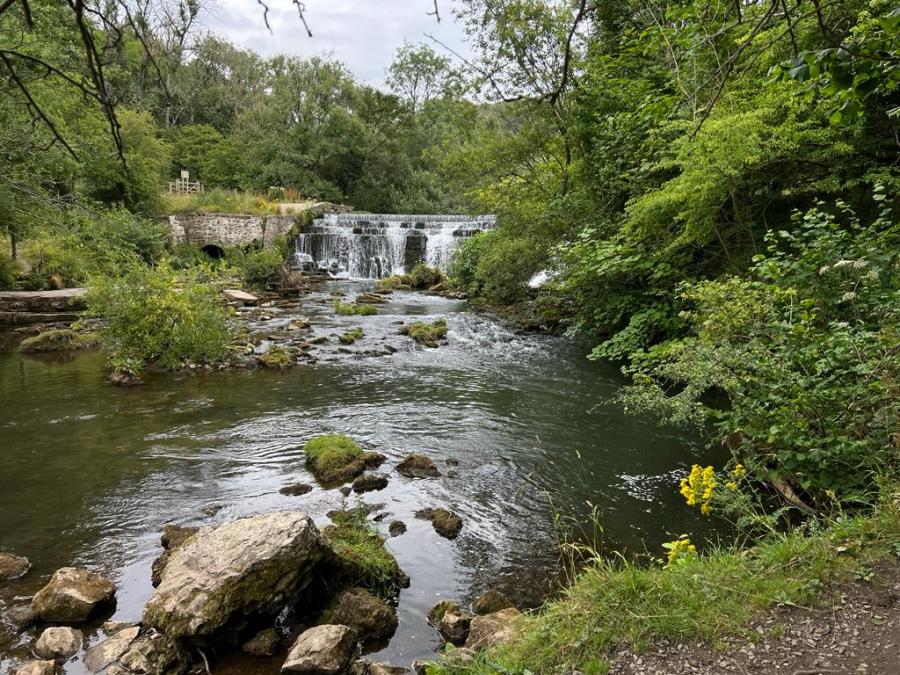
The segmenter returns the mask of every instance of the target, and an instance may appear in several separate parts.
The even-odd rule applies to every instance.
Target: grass
[[[319,480],[325,482],[343,481],[349,479],[351,471],[347,471],[357,463],[362,465],[363,451],[351,438],[343,434],[329,434],[310,439],[304,447],[308,467]]]
[[[402,573],[395,559],[384,547],[384,541],[367,519],[366,509],[359,508],[340,512],[334,515],[334,524],[324,528],[324,534],[328,541],[343,583],[361,586],[384,599],[389,599],[395,596],[401,584]]]
[[[200,194],[168,194],[164,196],[165,208],[167,213],[177,214],[182,213],[194,213],[198,214],[215,213],[261,215],[274,214],[278,212],[278,203],[267,200],[265,196],[261,194],[248,193],[214,188]]]
[[[375,315],[379,314],[377,308],[369,304],[344,303],[337,299],[333,300],[333,307],[336,314],[341,315],[359,315],[364,316]]]
[[[416,322],[404,327],[402,332],[412,338],[417,342],[426,346],[434,348],[438,346],[438,341],[446,336],[447,332],[447,325],[445,319],[440,319],[431,323],[423,322]]]
[[[41,353],[67,351],[71,351],[93,347],[99,344],[97,336],[90,334],[82,334],[70,329],[52,329],[24,339],[19,347],[21,351],[27,353]]]
[[[620,560],[596,559],[557,600],[547,603],[540,612],[521,618],[513,642],[478,655],[474,664],[464,668],[451,664],[430,666],[427,672],[441,675],[508,672],[567,672],[573,669],[588,673],[607,673],[608,665],[603,659],[619,647],[643,649],[656,639],[682,640],[696,638],[711,641],[729,635],[753,637],[747,624],[756,612],[781,602],[807,606],[820,600],[830,584],[849,580],[876,560],[897,556],[900,538],[900,494],[873,515],[845,519],[809,536],[795,530],[746,550],[719,549],[666,568],[658,566],[646,567]]]

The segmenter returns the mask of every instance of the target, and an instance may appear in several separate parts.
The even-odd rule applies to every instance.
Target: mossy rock
[[[364,454],[361,448],[348,436],[341,434],[329,434],[310,439],[304,446],[307,467],[321,483],[343,483],[353,479],[363,473],[365,469]]]
[[[271,369],[282,369],[290,367],[293,363],[293,356],[284,348],[277,345],[273,345],[263,354],[257,357],[257,360],[263,367]]]
[[[350,316],[354,315],[367,316],[379,314],[377,308],[370,304],[343,303],[336,299],[333,301],[333,307],[336,314],[341,315]]]
[[[360,328],[354,328],[340,336],[340,340],[341,344],[348,345],[353,344],[364,337],[364,331]]]
[[[408,275],[392,275],[376,282],[376,289],[381,290],[411,290],[410,279]]]
[[[364,588],[352,587],[338,594],[331,602],[319,619],[319,624],[332,624],[347,625],[354,629],[363,641],[376,641],[389,639],[395,632],[398,626],[397,611],[387,603],[371,594]]]
[[[463,523],[460,517],[454,513],[442,508],[433,509],[428,507],[415,513],[416,517],[421,519],[430,520],[436,532],[440,535],[448,539],[455,539],[459,534],[462,528]]]
[[[400,568],[396,560],[384,546],[384,540],[367,520],[367,511],[364,507],[333,513],[334,524],[324,528],[323,533],[328,544],[327,563],[323,569],[330,570],[331,581],[338,585],[362,587],[385,600],[390,600],[396,597],[400,589],[409,585],[409,579]]]
[[[20,346],[20,350],[25,353],[42,353],[70,351],[94,347],[98,345],[98,338],[92,334],[82,334],[70,329],[51,329],[23,340]]]
[[[440,319],[431,323],[425,322],[416,322],[406,326],[401,329],[401,333],[410,337],[419,343],[430,348],[435,348],[439,346],[439,341],[446,337],[448,331],[447,324],[445,319]]]

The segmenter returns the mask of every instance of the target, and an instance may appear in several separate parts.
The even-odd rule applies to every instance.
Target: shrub
[[[167,213],[219,213],[264,215],[277,213],[278,204],[267,200],[265,196],[259,194],[220,189],[210,189],[201,194],[181,195],[167,195],[165,199],[165,209]]]
[[[275,247],[245,251],[240,249],[231,249],[227,254],[227,260],[237,271],[246,286],[259,290],[274,290],[280,286],[281,278],[281,272],[284,262],[281,252]]]
[[[471,297],[495,304],[514,304],[527,299],[527,281],[538,271],[547,264],[546,246],[539,244],[528,237],[516,236],[505,230],[498,229],[485,232],[469,238],[457,249],[451,261],[449,274],[454,283],[464,289]]]
[[[443,278],[441,271],[436,268],[429,267],[423,263],[419,263],[413,269],[408,276],[408,282],[411,287],[415,289],[422,289],[429,288],[441,282]]]
[[[16,287],[19,269],[17,262],[10,256],[4,253],[0,253],[0,290],[11,290]]]
[[[233,332],[226,309],[221,303],[217,286],[201,280],[202,269],[178,274],[166,263],[154,268],[134,264],[118,277],[99,276],[93,279],[87,298],[88,312],[106,320],[100,334],[101,341],[109,353],[113,368],[138,372],[151,363],[167,369],[177,368],[187,363],[218,363],[227,357]]]

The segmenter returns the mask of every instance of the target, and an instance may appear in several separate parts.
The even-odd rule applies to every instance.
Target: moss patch
[[[71,351],[98,346],[98,338],[92,334],[82,334],[70,329],[55,329],[46,331],[23,340],[20,346],[21,351],[27,353],[42,353],[66,351]]]
[[[376,282],[376,288],[383,290],[411,290],[408,275],[392,275]]]
[[[445,337],[448,331],[447,324],[445,319],[440,319],[431,323],[425,322],[416,322],[406,326],[401,331],[402,334],[407,335],[412,338],[417,342],[431,348],[435,348],[439,346],[439,341]]]
[[[360,328],[354,328],[340,336],[340,342],[345,345],[349,345],[354,343],[364,337],[364,331]]]
[[[329,434],[310,439],[304,446],[307,466],[319,481],[326,483],[341,483],[351,480],[365,471],[362,449],[350,438],[342,434]]]
[[[333,302],[333,307],[336,314],[341,315],[357,315],[366,316],[379,314],[377,308],[370,304],[364,304],[346,303],[340,302],[337,298]]]
[[[392,599],[406,583],[406,579],[395,558],[384,548],[384,541],[367,519],[367,512],[363,507],[335,513],[333,517],[334,523],[323,530],[331,551],[330,560],[333,573],[341,583],[366,588],[374,594],[385,599]]]
[[[274,369],[283,369],[293,365],[293,358],[291,354],[281,346],[275,345],[271,345],[265,353],[257,357],[258,362],[265,368]]]

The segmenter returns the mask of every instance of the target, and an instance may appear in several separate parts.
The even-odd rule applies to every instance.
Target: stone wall
[[[291,215],[270,215],[266,216],[223,214],[180,214],[168,216],[172,242],[176,244],[191,243],[201,247],[213,245],[222,248],[252,244],[261,244],[265,247],[271,246],[275,238],[290,231],[296,222],[297,216]]]

